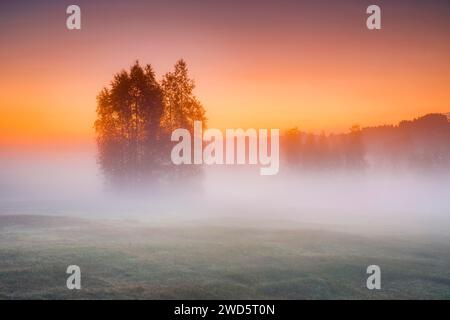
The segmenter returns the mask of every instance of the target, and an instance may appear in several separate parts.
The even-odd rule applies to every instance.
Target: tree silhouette
[[[187,65],[185,61],[181,59],[175,64],[174,71],[166,73],[161,84],[164,94],[164,100],[165,108],[162,120],[162,125],[166,132],[170,133],[177,128],[183,128],[188,129],[191,133],[192,140],[194,136],[193,132],[194,121],[202,121],[203,128],[206,128],[206,122],[205,111],[200,102],[193,93],[195,86],[194,80],[189,78]],[[184,180],[189,179],[191,184],[195,182],[190,178],[197,177],[202,171],[202,167],[197,166],[172,166],[170,173],[171,178],[180,179]]]
[[[298,169],[335,169],[339,168],[348,169],[390,169],[398,171],[399,169],[434,170],[447,170],[450,166],[450,123],[446,115],[440,114],[428,114],[409,121],[402,121],[397,125],[385,125],[374,127],[361,128],[357,125],[351,126],[349,133],[326,136],[323,132],[321,135],[307,134],[300,132],[297,128],[289,130],[281,138],[281,146],[284,158],[288,167]]]
[[[185,128],[192,131],[194,121],[199,120],[206,124],[205,111],[198,99],[193,95],[194,81],[188,77],[187,64],[181,60],[176,63],[174,71],[166,74],[163,79],[161,85],[156,80],[154,71],[150,65],[143,67],[136,61],[129,71],[122,70],[114,76],[109,88],[104,88],[97,97],[97,119],[94,125],[97,134],[98,154],[99,164],[108,184],[114,187],[126,187],[140,185],[153,185],[170,180],[174,177],[192,175],[200,172],[200,168],[180,168],[173,165],[170,159],[170,149],[171,145],[170,136],[173,129],[180,128]]]
[[[351,125],[350,132],[347,137],[346,150],[346,163],[347,167],[352,168],[361,168],[365,166],[365,161],[364,157],[365,153],[362,138],[362,131],[359,125]]]
[[[195,84],[193,80],[189,78],[187,65],[185,61],[181,59],[175,64],[174,71],[166,73],[162,81],[162,86],[164,93],[164,101],[166,106],[163,119],[163,126],[171,131],[174,129],[180,128],[193,129],[193,121],[202,121],[204,126],[206,126],[206,122],[205,111],[198,99],[194,96],[193,91],[195,87]]]
[[[286,162],[289,167],[296,168],[301,165],[302,159],[302,153],[301,142],[302,134],[299,130],[297,126],[286,131],[282,141],[283,150],[283,155],[285,158]]]
[[[160,124],[164,109],[163,102],[163,93],[155,78],[155,74],[149,64],[143,68],[136,62],[128,72],[124,70],[114,76],[109,89],[104,88],[97,97],[97,119],[95,123],[99,153],[99,161],[104,174],[112,183],[125,185],[141,182],[150,178],[156,179],[160,164]]]

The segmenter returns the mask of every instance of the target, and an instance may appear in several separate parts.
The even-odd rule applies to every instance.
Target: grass
[[[366,236],[321,230],[270,228],[199,226],[153,226],[149,224],[119,221],[97,221],[39,216],[0,216],[0,299],[7,299],[450,299],[450,243],[441,239],[413,237],[396,237]],[[380,265],[382,273],[382,290],[371,291],[366,288],[366,267],[371,264]],[[68,290],[66,286],[66,267],[72,264],[80,266],[82,274],[82,290]]]

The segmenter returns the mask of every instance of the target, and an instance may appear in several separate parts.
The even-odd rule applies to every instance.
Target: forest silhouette
[[[357,125],[352,126],[348,133],[343,134],[317,135],[301,131],[297,128],[288,130],[280,143],[283,154],[284,163],[290,168],[303,169],[364,169],[403,170],[407,171],[418,170],[424,171],[437,170],[448,170],[450,166],[450,123],[446,115],[434,113],[425,115],[410,121],[405,120],[396,125],[389,125],[361,128]]]
[[[131,67],[129,71],[123,70],[114,75],[109,87],[103,88],[97,98],[97,117],[95,124],[98,148],[98,161],[107,185],[116,188],[125,188],[139,186],[159,187],[187,182],[194,185],[201,180],[202,166],[177,166],[171,162],[170,153],[173,143],[170,138],[172,131],[178,128],[185,128],[192,132],[194,121],[201,121],[206,128],[206,111],[193,92],[195,87],[194,80],[189,77],[187,64],[183,59],[175,63],[174,69],[163,76],[161,81],[157,81],[151,65],[141,66],[137,60]],[[357,125],[352,126],[346,134],[314,134],[302,131],[296,127],[285,131],[280,138],[281,157],[282,165],[280,169],[297,170],[365,170],[369,168],[379,169],[432,170],[448,169],[450,165],[450,123],[447,116],[442,114],[428,114],[410,121],[402,121],[397,125],[385,125],[374,127],[361,128]]]

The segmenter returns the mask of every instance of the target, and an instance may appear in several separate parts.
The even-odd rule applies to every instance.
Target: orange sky
[[[448,1],[437,1],[430,4],[412,1],[397,2],[395,6],[382,0],[382,31],[368,31],[365,26],[365,8],[369,3],[362,1],[343,1],[339,4],[329,1],[282,2],[250,1],[244,5],[233,1],[222,4],[195,1],[150,3],[143,1],[79,1],[82,12],[82,31],[65,30],[65,8],[69,3],[62,1],[44,1],[27,5],[1,5],[0,33],[2,71],[0,75],[0,143],[10,143],[46,141],[84,141],[92,138],[97,94],[111,79],[114,73],[130,66],[135,59],[152,64],[159,77],[170,69],[178,58],[185,58],[197,85],[196,94],[206,108],[210,127],[228,128],[245,127],[287,128],[297,126],[303,130],[335,132],[346,131],[354,122],[364,126],[397,122],[403,119],[409,119],[431,112],[450,112],[450,5]]]

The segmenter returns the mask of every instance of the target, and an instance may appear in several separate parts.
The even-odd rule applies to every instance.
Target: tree
[[[189,78],[187,64],[181,59],[175,65],[174,71],[166,74],[160,85],[151,66],[147,64],[143,69],[137,61],[128,72],[124,70],[114,75],[109,88],[104,88],[97,97],[97,118],[95,125],[99,153],[98,158],[101,169],[109,185],[116,187],[125,188],[133,186],[152,185],[160,186],[163,181],[180,181],[173,178],[193,177],[202,170],[197,166],[181,167],[173,165],[170,158],[171,143],[170,138],[172,130],[178,128],[184,128],[193,131],[193,121],[202,121],[205,128],[206,124],[205,110],[193,93],[195,86],[193,80]]]
[[[174,71],[166,73],[161,84],[164,94],[164,100],[165,108],[162,120],[162,125],[169,134],[175,129],[180,128],[184,128],[189,130],[193,140],[193,133],[194,121],[201,121],[204,129],[206,128],[206,122],[205,111],[199,100],[195,96],[193,92],[195,85],[194,81],[189,77],[187,65],[184,60],[179,60],[174,67]],[[172,166],[170,173],[171,177],[177,179],[188,179],[198,176],[202,171],[202,167],[197,166]]]
[[[170,132],[174,129],[179,128],[184,128],[192,130],[194,121],[202,121],[204,126],[206,126],[206,122],[205,111],[198,99],[194,96],[193,91],[195,87],[195,84],[193,80],[189,78],[187,65],[185,61],[181,59],[175,64],[174,71],[166,73],[162,81],[162,86],[164,93],[165,110],[163,120],[164,127],[168,128]]]
[[[156,79],[150,64],[142,68],[137,61],[128,72],[124,70],[116,74],[112,80],[110,89],[104,88],[97,97],[97,119],[95,123],[99,153],[99,163],[104,174],[113,185],[124,185],[141,183],[152,178],[156,181],[161,159],[161,119],[164,111],[163,98],[163,93]]]
[[[365,162],[365,153],[364,146],[362,138],[362,131],[359,125],[354,125],[350,128],[350,132],[347,137],[346,154],[346,164],[349,168],[358,169],[365,167],[366,163]]]
[[[302,157],[301,138],[302,134],[297,126],[286,131],[284,137],[282,137],[283,144],[281,144],[283,148],[283,154],[286,160],[287,165],[292,168],[298,168],[301,164]]]

